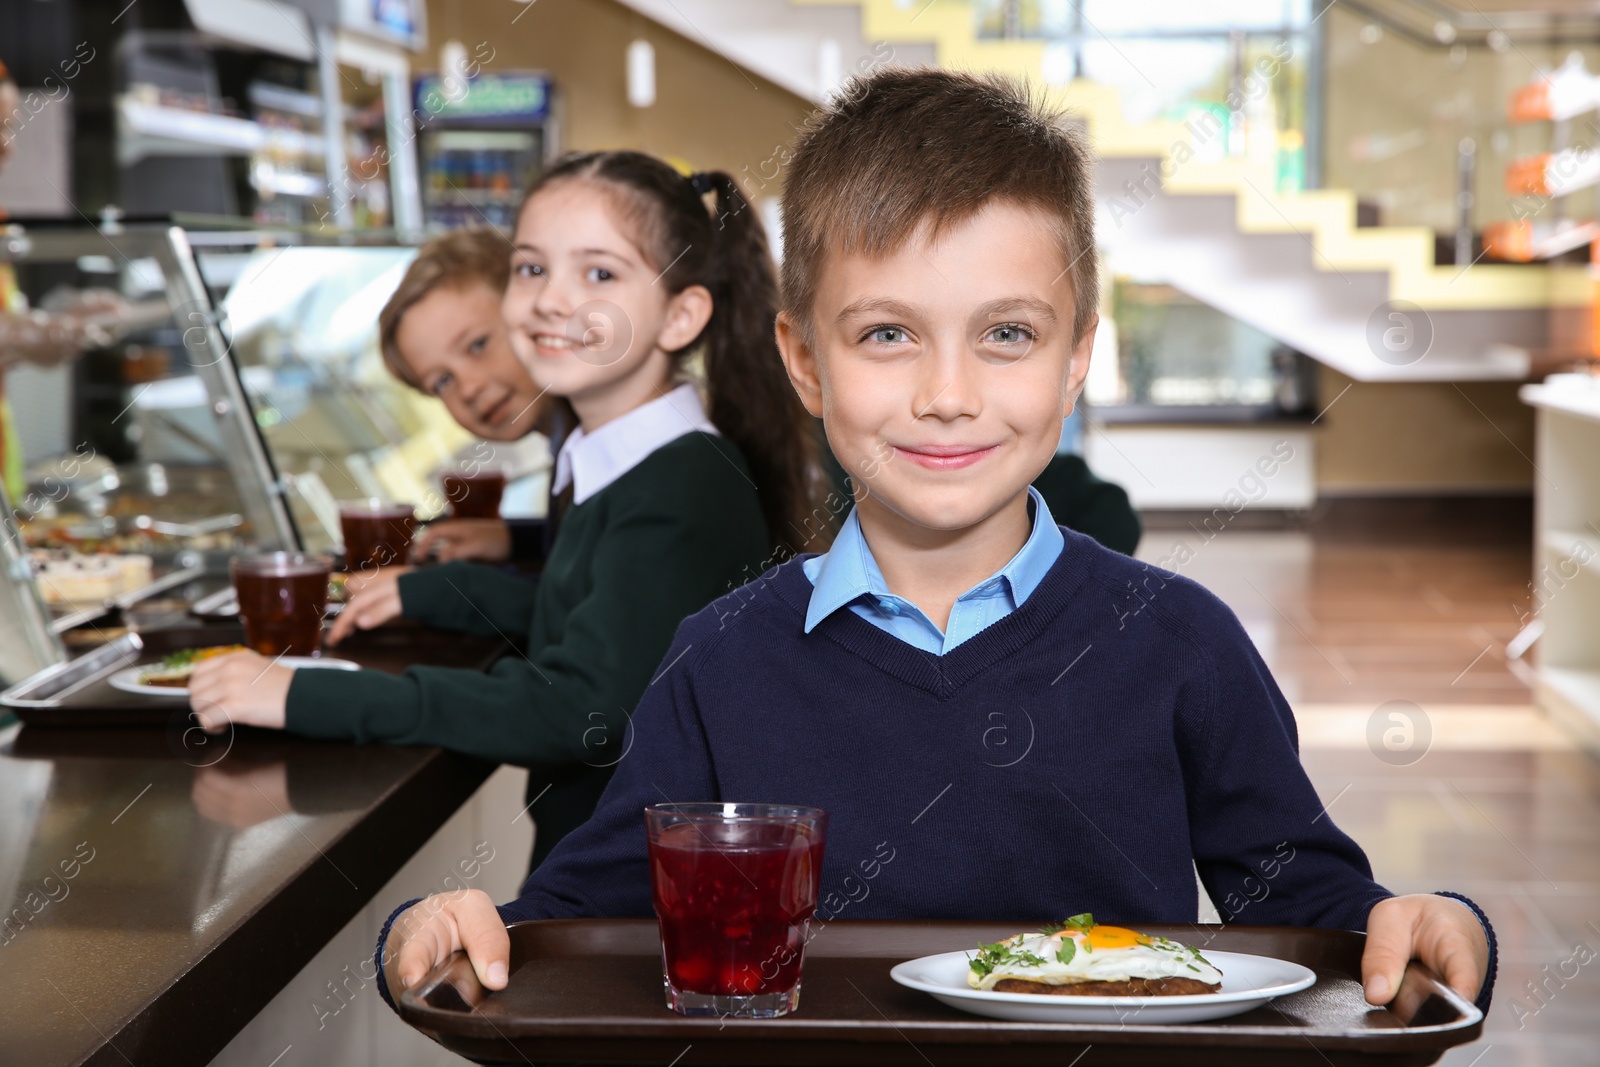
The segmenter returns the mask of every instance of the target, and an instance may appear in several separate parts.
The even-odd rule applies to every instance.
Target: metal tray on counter
[[[833,1067],[910,1067],[1042,1063],[1096,1067],[1101,1064],[1248,1067],[1252,1065],[1420,1065],[1434,1063],[1447,1049],[1478,1038],[1483,1014],[1419,963],[1409,965],[1394,1003],[1381,1009],[1366,1004],[1359,979],[1364,933],[1283,927],[1140,925],[1139,930],[1192,944],[1291,960],[1317,972],[1316,985],[1242,1014],[1213,1022],[1167,1025],[1123,1025],[1005,1022],[964,1014],[890,980],[890,967],[909,959],[989,943],[1016,932],[1018,923],[930,921],[833,921],[820,931],[806,950],[801,1007],[786,1019],[758,1020],[680,1017],[664,1007],[659,932],[654,919],[593,919],[512,923],[511,979],[506,989],[491,993],[480,987],[464,954],[457,953],[398,998],[402,1017],[452,1052],[485,1063],[829,1064]]]
[[[234,622],[187,625],[124,634],[74,660],[48,667],[0,692],[0,707],[12,711],[29,727],[88,727],[169,726],[188,722],[189,701],[172,696],[132,693],[113,688],[107,680],[121,668],[158,662],[176,649],[242,643],[243,627]],[[513,646],[502,641],[439,631],[403,623],[354,634],[330,653],[369,668],[397,674],[413,664],[484,671]]]
[[[0,705],[21,712],[25,709],[52,708],[58,707],[81,691],[102,681],[117,670],[137,663],[144,655],[144,641],[139,633],[128,633],[117,637],[99,648],[75,659],[48,667],[0,692]]]

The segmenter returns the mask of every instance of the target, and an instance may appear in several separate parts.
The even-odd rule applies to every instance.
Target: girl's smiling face
[[[1095,328],[1073,339],[1074,293],[1051,220],[1034,210],[998,201],[932,239],[921,231],[888,257],[833,254],[820,273],[812,315],[814,343],[807,345],[787,314],[779,318],[779,341],[792,379],[811,413],[823,417],[828,443],[856,484],[863,523],[890,523],[919,541],[937,540],[982,524],[1015,501],[1048,463],[1083,382]]]
[[[520,213],[514,239],[510,280],[501,306],[513,348],[539,389],[568,398],[589,430],[661,394],[671,377],[672,353],[696,340],[711,315],[711,297],[705,288],[694,285],[672,296],[659,281],[668,264],[653,264],[625,222],[624,195],[584,180],[560,180],[532,195]]]
[[[501,295],[487,284],[475,283],[462,286],[441,286],[429,292],[404,312],[395,335],[396,346],[420,389],[441,399],[454,419],[471,434],[488,440],[517,441],[532,430],[537,419],[539,390],[512,351],[507,330],[501,318]]]

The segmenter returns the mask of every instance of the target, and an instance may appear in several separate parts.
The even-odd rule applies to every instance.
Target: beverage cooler
[[[540,73],[483,74],[464,81],[442,81],[436,74],[423,77],[416,82],[416,109],[425,223],[431,231],[474,225],[491,225],[510,231],[523,191],[559,151],[551,82]]]

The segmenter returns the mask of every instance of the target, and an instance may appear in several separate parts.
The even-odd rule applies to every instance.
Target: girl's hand
[[[355,629],[372,629],[401,616],[402,610],[398,579],[414,568],[398,566],[381,568],[376,571],[352,575],[345,581],[346,605],[335,620],[327,637],[329,646],[337,645]]]
[[[1482,924],[1472,910],[1456,899],[1432,894],[1417,894],[1389,898],[1376,904],[1369,915],[1366,945],[1362,961],[1362,979],[1367,1001],[1374,1005],[1387,1005],[1396,993],[1407,962],[1415,957],[1470,1001],[1476,999],[1486,976],[1488,963],[1488,943]]]
[[[285,723],[287,694],[294,671],[254,652],[241,651],[201,661],[196,667],[188,684],[190,704],[204,730],[210,733],[222,732],[230,723],[282,729]]]
[[[397,917],[382,948],[385,978],[392,997],[416,984],[434,967],[444,962],[454,951],[465,950],[481,985],[493,991],[507,986],[510,944],[506,928],[489,896],[481,890],[471,889],[429,896]]]
[[[428,558],[430,552],[440,563],[456,560],[478,560],[501,563],[510,557],[511,541],[509,526],[501,519],[453,519],[430,523],[415,542],[414,552],[417,558]]]

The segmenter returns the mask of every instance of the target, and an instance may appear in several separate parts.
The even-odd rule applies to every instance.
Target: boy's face
[[[855,483],[863,521],[889,522],[930,533],[955,534],[978,525],[1017,500],[1051,459],[1086,374],[1095,323],[1073,342],[1074,293],[1054,230],[1042,213],[997,201],[931,241],[923,231],[886,258],[831,254],[820,275],[813,307],[814,345],[808,347],[788,315],[779,316],[778,340],[795,387],[812,414],[823,417],[829,445]]]
[[[485,283],[433,289],[405,311],[396,333],[396,344],[414,379],[424,391],[439,397],[457,422],[476,437],[504,442],[520,439],[532,430],[538,414],[538,389],[512,351],[500,312],[500,295]]]

